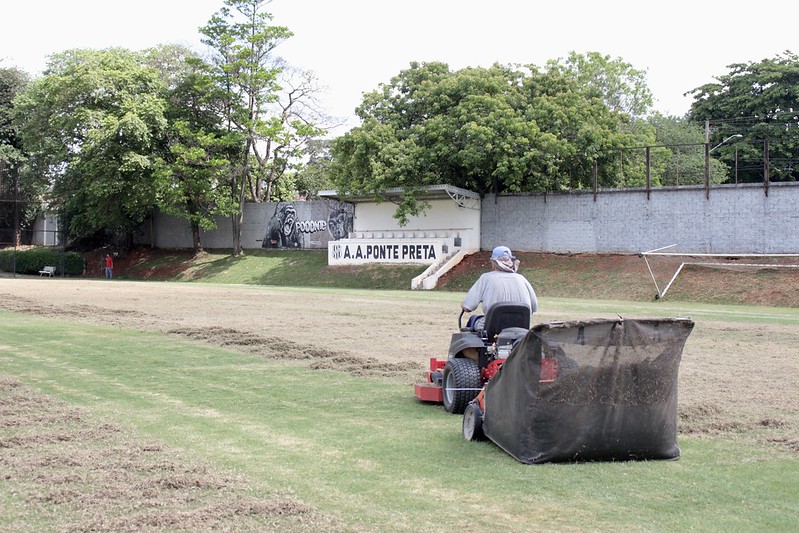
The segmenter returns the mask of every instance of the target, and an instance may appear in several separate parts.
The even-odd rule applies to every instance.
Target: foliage
[[[16,100],[21,136],[34,168],[53,183],[53,200],[62,211],[70,238],[78,239],[106,233],[116,238],[129,239],[136,227],[151,213],[159,184],[153,172],[153,155],[166,127],[164,85],[156,70],[145,65],[143,55],[120,49],[101,50],[71,50],[52,56],[44,76],[36,80]]]
[[[17,94],[22,92],[29,82],[28,74],[16,68],[0,68],[0,160],[10,165],[19,162],[23,159],[22,143],[17,133],[17,126],[13,123],[14,107],[13,101]]]
[[[233,214],[237,209],[227,185],[237,153],[243,144],[241,136],[224,128],[219,110],[224,104],[205,72],[200,61],[186,49],[170,46],[152,50],[148,61],[157,67],[168,84],[166,117],[168,122],[162,151],[155,161],[155,177],[164,185],[159,189],[158,206],[165,213],[188,220],[192,230],[194,252],[202,250],[200,230],[215,229],[217,217]]]
[[[703,85],[690,92],[694,98],[689,115],[690,119],[696,121],[709,120],[711,127],[710,143],[715,146],[731,135],[744,135],[740,142],[727,144],[718,150],[721,159],[731,168],[737,151],[739,159],[746,161],[763,161],[764,140],[768,140],[768,147],[770,163],[770,180],[775,181],[795,181],[799,176],[799,160],[796,155],[799,149],[799,56],[787,51],[772,58],[755,62],[732,64],[728,73],[717,77],[715,82]],[[752,164],[739,167],[739,181],[763,181],[763,164]],[[721,116],[725,120],[717,121]]]
[[[306,145],[305,153],[308,159],[306,163],[297,171],[295,178],[295,189],[300,196],[308,198],[316,196],[319,191],[333,188],[333,184],[330,178],[330,167],[332,163],[332,153],[333,141],[330,139],[316,138],[318,139],[309,139]]]
[[[61,273],[63,257],[63,270],[66,276],[80,276],[84,271],[85,264],[82,256],[76,252],[63,252],[57,249],[47,248],[36,248],[27,250],[16,250],[10,249],[0,250],[0,270],[8,272],[15,272],[19,274],[37,275],[44,266],[55,266],[57,275]]]
[[[245,140],[236,171],[231,173],[230,186],[231,195],[241,211],[247,195],[254,201],[271,200],[273,187],[291,167],[305,139],[318,135],[323,132],[314,125],[312,109],[309,105],[315,90],[313,75],[285,69],[282,63],[274,54],[275,48],[293,34],[285,27],[271,24],[272,15],[262,10],[267,2],[261,0],[225,0],[223,6],[200,31],[204,36],[203,41],[213,52],[208,70],[225,103],[224,116],[228,130],[243,133]],[[240,216],[234,223],[234,256],[240,253]]]
[[[645,119],[655,129],[655,133],[659,146],[657,151],[653,151],[653,157],[662,162],[660,180],[660,185],[695,185],[704,183],[705,161],[704,127],[683,118],[667,116],[656,113]],[[717,184],[727,181],[729,174],[729,169],[723,162],[712,156],[709,160],[710,183]]]
[[[193,247],[196,252],[201,251],[200,230],[210,231],[216,228],[216,217],[233,214],[237,209],[230,195],[225,182],[230,173],[231,163],[227,156],[236,145],[228,136],[193,128],[191,122],[178,120],[170,124],[168,135],[168,145],[165,154],[156,161],[156,176],[170,185],[161,190],[158,200],[159,207],[165,213],[187,219],[191,225],[193,237]]]
[[[59,212],[71,242],[115,239],[121,246],[129,243],[134,232],[155,207],[188,220],[195,236],[195,249],[201,249],[200,230],[213,228],[214,216],[238,213],[237,236],[240,230],[242,206],[247,196],[254,201],[269,200],[282,179],[288,177],[279,194],[285,195],[290,187],[306,140],[325,132],[314,124],[322,118],[315,110],[316,79],[309,73],[286,68],[273,49],[292,34],[286,28],[271,24],[271,15],[263,11],[264,0],[224,0],[224,6],[201,31],[214,53],[209,63],[199,59],[183,46],[167,45],[137,54],[123,49],[71,50],[52,56],[46,72],[15,100],[19,137],[29,154],[24,171],[38,187],[33,190]]]
[[[18,130],[18,126],[14,121],[15,109],[14,98],[25,90],[30,81],[27,73],[15,68],[0,68],[0,228],[6,229],[0,240],[19,243],[21,238],[18,230],[31,224],[40,210],[40,197],[45,186],[26,163],[26,156]]]
[[[561,59],[549,63],[551,69],[562,69],[574,76],[580,86],[584,87],[588,91],[598,94],[611,111],[626,115],[634,119],[644,118],[649,112],[652,106],[653,98],[646,81],[646,72],[635,68],[630,64],[620,58],[613,59],[609,56],[594,52],[582,54],[572,51],[566,59]]]
[[[405,191],[395,216],[403,223],[423,207],[416,201],[423,186],[446,183],[483,193],[549,191],[593,186],[594,164],[600,169],[598,180],[601,186],[619,185],[618,166],[626,163],[625,185],[643,184],[645,177],[643,160],[626,154],[620,161],[613,148],[654,144],[654,130],[645,124],[631,127],[632,117],[609,108],[603,99],[608,95],[591,86],[580,76],[576,66],[566,68],[552,62],[545,71],[534,66],[516,67],[497,65],[487,68],[467,68],[453,72],[443,63],[413,64],[377,90],[366,94],[357,112],[364,123],[335,141],[333,151],[332,178],[340,192],[372,195],[379,200],[381,190],[401,186]]]

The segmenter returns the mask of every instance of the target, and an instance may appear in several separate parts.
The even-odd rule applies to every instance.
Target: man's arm
[[[481,276],[468,291],[466,296],[461,305],[462,309],[467,312],[472,312],[477,308],[481,301],[482,283],[483,277]]]
[[[534,290],[529,282],[525,279],[526,285],[530,295],[531,305],[531,312],[534,313],[538,311],[537,297]]]

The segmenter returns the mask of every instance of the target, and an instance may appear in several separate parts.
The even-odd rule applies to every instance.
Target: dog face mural
[[[274,213],[268,224],[266,235],[263,241],[262,247],[267,248],[301,248],[300,235],[297,223],[297,215],[295,206],[291,203],[280,202],[277,205]]]
[[[342,202],[301,202],[297,203],[287,202],[280,202],[275,205],[275,211],[268,222],[264,239],[260,241],[263,248],[324,248],[329,240],[338,240],[347,238],[353,229],[354,205]]]
[[[338,202],[331,207],[327,225],[329,233],[332,240],[340,240],[348,237],[353,228],[354,205],[341,202]]]

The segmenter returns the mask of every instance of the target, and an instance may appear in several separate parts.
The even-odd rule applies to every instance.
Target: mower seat
[[[510,303],[508,304],[498,304],[491,308],[486,315],[482,332],[482,336],[486,339],[491,340],[500,333],[503,329],[510,328],[518,328],[529,329],[531,320],[531,310],[527,305],[516,303]]]

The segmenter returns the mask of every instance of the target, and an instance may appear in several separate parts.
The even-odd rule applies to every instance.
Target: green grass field
[[[50,320],[1,311],[0,373],[80,409],[96,424],[111,423],[132,440],[160,443],[172,455],[208,466],[213,474],[243,477],[247,496],[258,498],[291,497],[333,521],[279,521],[270,525],[223,522],[234,529],[273,529],[399,531],[684,531],[792,531],[799,525],[799,457],[796,453],[757,445],[746,439],[680,436],[683,457],[676,461],[570,464],[528,466],[518,463],[490,442],[465,442],[460,435],[461,417],[446,414],[441,407],[421,404],[414,399],[409,384],[400,379],[355,376],[342,372],[309,369],[300,362],[278,361],[158,334]],[[77,509],[51,497],[33,497],[46,489],[14,470],[14,475],[0,475],[0,523],[10,531],[57,531],[92,522]],[[799,324],[799,311],[678,304],[668,308],[670,313],[734,322]],[[564,312],[635,310],[640,305],[564,299],[546,300],[547,308]],[[27,430],[6,416],[0,430],[0,470],[7,469],[2,457],[18,450]],[[95,490],[85,485],[90,467],[76,466],[77,490]],[[7,415],[16,400],[14,391],[0,397],[0,406]],[[174,530],[181,527],[168,524],[143,529]],[[397,297],[426,298],[419,293],[401,293]],[[106,510],[106,514],[142,512]]]

